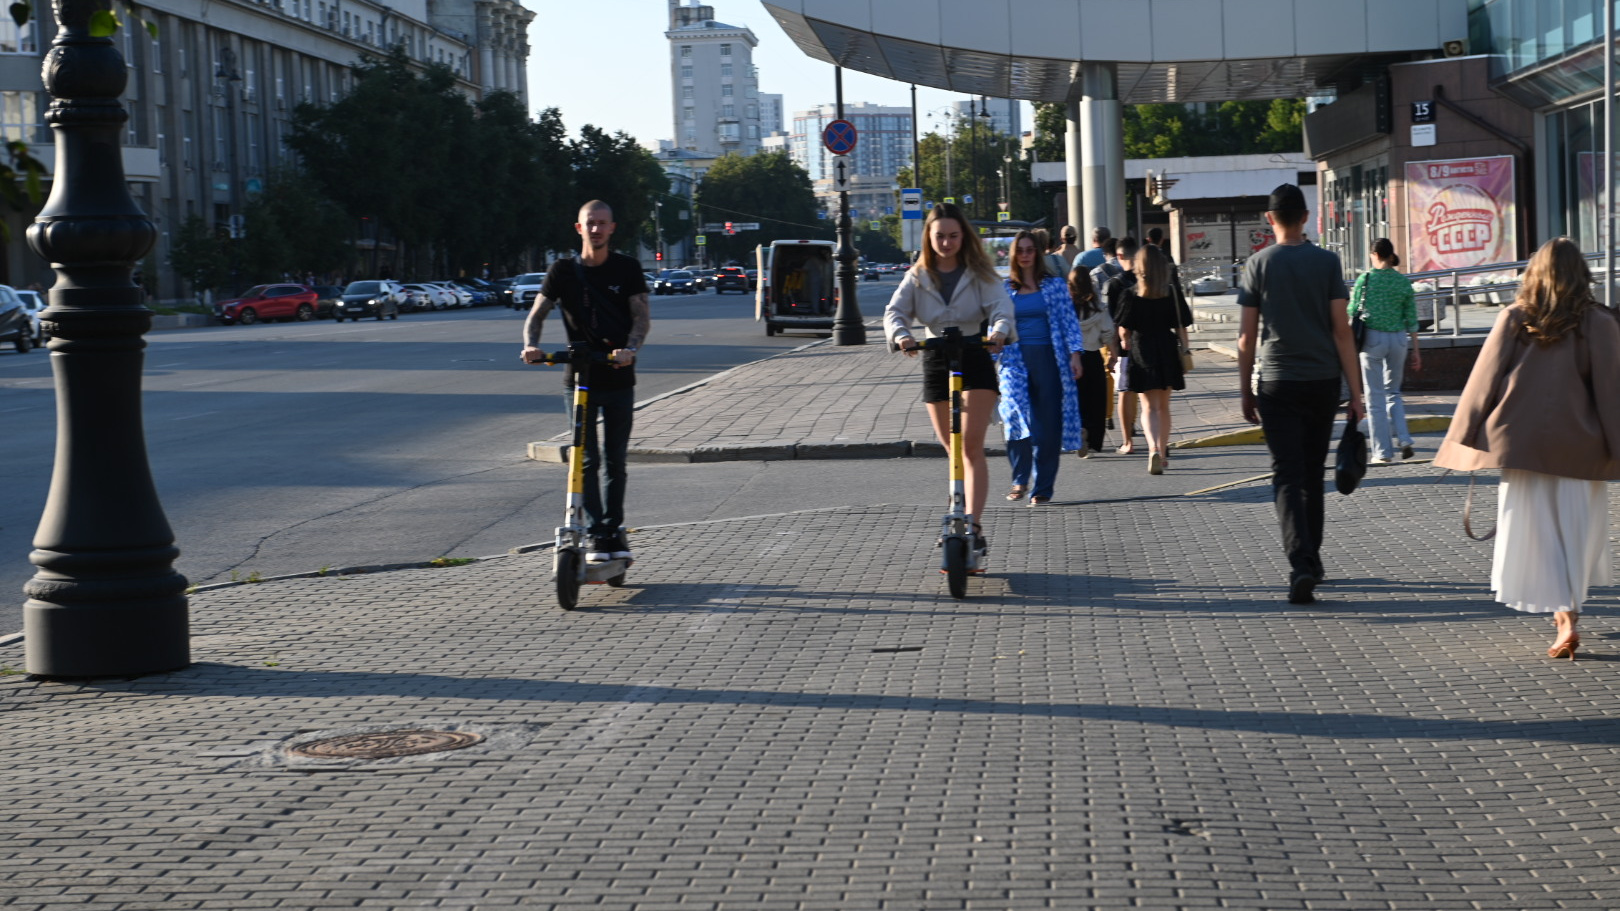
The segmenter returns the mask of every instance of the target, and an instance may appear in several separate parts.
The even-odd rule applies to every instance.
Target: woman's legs
[[[1548,653],[1550,657],[1572,657],[1573,650],[1578,646],[1579,638],[1576,628],[1579,614],[1575,611],[1559,611],[1554,613],[1554,618],[1557,631],[1554,642]]]
[[[1102,451],[1105,437],[1108,406],[1108,380],[1101,353],[1087,350],[1082,356],[1082,377],[1077,381],[1080,406],[1086,446],[1089,450]]]
[[[1385,356],[1385,394],[1387,402],[1388,423],[1396,445],[1400,447],[1410,446],[1412,442],[1404,409],[1404,398],[1401,390],[1410,341],[1406,333],[1395,333]]]
[[[1033,444],[1034,471],[1031,476],[1031,496],[1050,499],[1053,495],[1062,452],[1064,374],[1059,371],[1052,345],[1028,345],[1022,347],[1028,379],[1028,395],[1030,402],[1030,439]]]
[[[987,428],[995,411],[999,395],[996,391],[975,389],[963,392],[963,413],[962,422],[965,471],[965,493],[967,505],[974,521],[981,521],[989,487],[988,469],[984,444]],[[927,402],[930,419],[938,439],[948,450],[950,443],[950,402]]]
[[[1011,471],[1011,484],[1028,488],[1034,463],[1034,436],[1027,436],[1021,439],[1006,441],[1007,455]]]
[[[1364,379],[1365,409],[1368,421],[1368,435],[1372,459],[1388,461],[1393,457],[1390,430],[1390,411],[1387,399],[1390,338],[1396,334],[1369,329],[1366,334],[1366,341],[1359,358]]]
[[[1171,389],[1159,389],[1142,393],[1144,417],[1144,434],[1147,440],[1150,453],[1167,453],[1171,421],[1169,404]]]

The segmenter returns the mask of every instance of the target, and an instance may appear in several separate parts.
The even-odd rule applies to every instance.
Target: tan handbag
[[[1191,372],[1194,368],[1194,361],[1192,353],[1190,349],[1186,347],[1181,347],[1180,352],[1181,362],[1184,373]]]

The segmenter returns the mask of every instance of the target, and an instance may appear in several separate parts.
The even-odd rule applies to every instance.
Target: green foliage
[[[197,290],[222,289],[230,280],[230,265],[228,240],[221,238],[200,216],[191,215],[184,222],[172,240],[169,264],[182,279]]]
[[[566,224],[574,224],[579,204],[595,199],[605,201],[612,207],[617,228],[614,235],[614,246],[622,251],[633,252],[638,242],[644,239],[642,230],[653,214],[653,196],[668,193],[669,180],[656,158],[622,130],[611,135],[588,123],[581,128],[580,138],[570,144],[574,183],[574,198]]]
[[[853,242],[860,255],[866,260],[873,263],[895,263],[908,262],[909,259],[900,246],[900,217],[896,215],[885,215],[877,219],[882,227],[878,230],[871,229],[869,219],[862,219],[857,222]]]
[[[1269,101],[1228,101],[1213,107],[1176,104],[1124,106],[1124,145],[1126,158],[1151,158],[1296,152],[1302,149],[1303,101],[1290,99]]]
[[[254,280],[269,280],[282,276],[300,276],[306,272],[324,273],[341,269],[348,256],[349,219],[337,206],[326,198],[308,177],[294,170],[282,170],[270,176],[262,192],[251,197],[244,206],[244,237],[237,241],[236,262],[240,273]]]
[[[739,221],[760,222],[760,230],[729,237],[722,234],[708,234],[709,256],[711,262],[739,261],[752,262],[750,251],[757,245],[780,239],[830,236],[832,222],[818,223],[816,216],[819,207],[807,171],[793,162],[784,151],[758,153],[751,156],[728,155],[718,159],[706,174],[696,193],[701,220],[705,222]]]
[[[1035,132],[1033,149],[1036,160],[1044,162],[1057,162],[1066,160],[1066,147],[1067,119],[1064,105],[1059,103],[1035,103],[1034,108]]]
[[[973,220],[993,224],[1001,201],[1007,202],[1010,218],[1022,221],[1033,221],[1045,216],[1047,194],[1033,188],[1030,176],[1031,159],[1023,156],[1017,142],[1012,138],[981,125],[972,126],[965,119],[952,123],[945,133],[931,132],[920,138],[918,146],[919,167],[917,176],[903,169],[900,176],[902,185],[922,188],[925,200],[938,201],[954,196]],[[963,202],[970,194],[976,199],[972,205]]]

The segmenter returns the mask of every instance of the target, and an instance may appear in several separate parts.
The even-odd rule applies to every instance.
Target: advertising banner
[[[1511,155],[1480,158],[1410,162],[1406,166],[1410,271],[1417,272],[1461,268],[1516,259],[1516,209],[1514,161]]]

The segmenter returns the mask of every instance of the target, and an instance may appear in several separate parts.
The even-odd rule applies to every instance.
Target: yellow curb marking
[[[1171,444],[1172,449],[1206,448],[1210,447],[1234,445],[1246,445],[1264,442],[1264,432],[1258,427],[1253,427],[1191,440],[1184,440]],[[1415,433],[1441,432],[1450,428],[1452,416],[1436,415],[1412,417],[1408,419],[1408,430]]]

